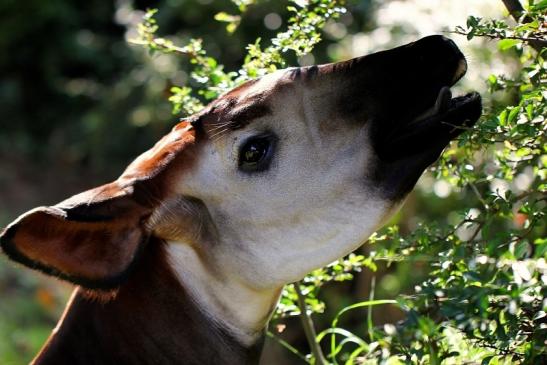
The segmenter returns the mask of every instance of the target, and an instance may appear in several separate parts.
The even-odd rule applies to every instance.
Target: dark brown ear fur
[[[38,207],[24,214],[4,229],[0,235],[0,244],[5,253],[12,259],[32,268],[91,289],[109,289],[117,287],[135,264],[148,238],[146,221],[155,208],[168,192],[168,181],[170,176],[181,171],[191,162],[181,157],[195,141],[195,133],[190,123],[182,122],[152,148],[137,158],[115,182],[84,192],[51,207]]]

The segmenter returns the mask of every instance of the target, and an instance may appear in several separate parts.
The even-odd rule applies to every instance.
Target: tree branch
[[[539,52],[543,47],[547,47],[547,41],[538,38],[530,37],[512,36],[497,34],[479,33],[475,33],[474,36],[477,37],[484,37],[492,39],[497,40],[507,39],[518,40],[529,43],[531,46]],[[450,33],[457,34],[466,36],[470,33],[459,30],[455,30]],[[471,129],[473,128],[468,128],[459,126],[458,129]],[[538,49],[532,45],[537,44],[539,48]],[[449,123],[444,123],[447,124]]]
[[[514,19],[518,23],[522,22],[525,23],[529,23],[533,20],[527,15],[522,19],[520,19],[523,13],[524,13],[524,9],[521,4],[519,0],[502,0],[505,6],[509,13]],[[527,40],[530,45],[538,52],[541,52],[544,47],[547,47],[547,42],[540,40]]]
[[[519,19],[524,11],[524,10],[519,0],[502,0],[502,1],[510,14],[514,19],[518,22]],[[523,20],[527,21],[530,21],[530,19],[525,19]]]

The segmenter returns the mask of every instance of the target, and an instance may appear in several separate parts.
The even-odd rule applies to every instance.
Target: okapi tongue
[[[434,108],[434,114],[442,113],[448,110],[452,97],[452,93],[449,87],[443,87],[439,93],[436,100]]]
[[[410,122],[411,126],[415,121],[420,121],[432,116],[446,112],[449,108],[452,97],[452,93],[449,87],[443,87],[439,92],[436,100],[433,107],[430,108],[415,118]]]
[[[402,125],[384,138],[377,146],[379,157],[384,160],[391,161],[402,159],[406,157],[425,152],[435,152],[440,153],[448,143],[477,121],[482,111],[480,95],[476,92],[451,99],[451,91],[447,88],[443,88],[439,93],[433,108],[413,121]]]

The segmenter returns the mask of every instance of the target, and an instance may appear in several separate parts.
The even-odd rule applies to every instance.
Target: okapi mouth
[[[481,96],[474,91],[463,96],[453,97],[450,89],[467,73],[467,63],[465,57],[453,41],[441,36],[431,36],[397,49],[393,52],[386,52],[381,60],[386,63],[404,59],[407,65],[406,69],[398,74],[403,85],[398,87],[405,90],[405,95],[395,105],[383,106],[383,112],[378,114],[388,115],[389,120],[380,117],[376,122],[375,147],[381,160],[389,162],[406,159],[411,156],[428,159],[427,155],[434,156],[433,161],[448,143],[476,123],[482,112]],[[390,87],[397,89],[393,83]]]
[[[410,121],[397,124],[393,131],[385,136],[383,143],[378,143],[378,152],[383,160],[392,161],[404,157],[430,151],[438,151],[446,146],[449,142],[474,125],[480,117],[482,110],[481,96],[477,92],[473,92],[453,98],[449,87],[442,87],[439,91],[434,104],[419,116]]]
[[[452,93],[448,87],[442,87],[438,93],[435,103],[419,116],[408,122],[401,123],[376,146],[379,159],[373,174],[378,182],[384,197],[393,201],[400,201],[410,192],[425,169],[437,159],[445,147],[454,139],[477,122],[482,112],[481,96],[476,92],[472,92],[465,95],[452,98]]]
[[[338,112],[349,120],[370,125],[370,134],[373,147],[381,161],[388,162],[407,160],[411,155],[416,166],[420,164],[424,168],[435,160],[446,145],[466,129],[474,125],[481,115],[481,97],[475,92],[453,98],[450,88],[464,76],[467,70],[467,63],[465,57],[453,41],[443,36],[429,36],[402,46],[346,61],[321,67],[320,73],[336,75],[335,81],[342,80],[344,88],[339,89],[339,95],[337,99]]]
[[[372,173],[386,198],[396,201],[402,199],[413,187],[425,169],[436,160],[447,145],[467,129],[471,128],[478,120],[482,111],[481,97],[477,92],[471,92],[461,96],[453,97],[450,88],[464,76],[467,70],[467,63],[463,54],[451,40],[441,36],[430,36],[407,45],[379,53],[363,60],[373,72],[368,73],[366,81],[374,85],[374,92],[369,95],[375,102],[376,107],[367,111],[371,114],[371,140],[377,156],[376,166]],[[388,68],[393,76],[388,78],[374,75],[381,74],[382,68]],[[401,95],[394,99],[393,94]],[[403,65],[397,70],[396,65]]]

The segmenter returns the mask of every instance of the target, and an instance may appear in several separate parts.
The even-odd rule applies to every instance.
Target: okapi
[[[1,234],[1,248],[13,260],[76,285],[65,312],[33,364],[258,364],[265,331],[283,286],[356,249],[398,209],[426,167],[435,161],[448,143],[477,121],[481,113],[481,98],[476,92],[453,98],[450,89],[467,71],[465,58],[452,41],[442,36],[431,36],[403,46],[338,63],[287,69],[247,82],[218,98],[202,111],[180,122],[158,144],[135,159],[116,181],[78,194],[56,205],[35,208],[16,219]]]

